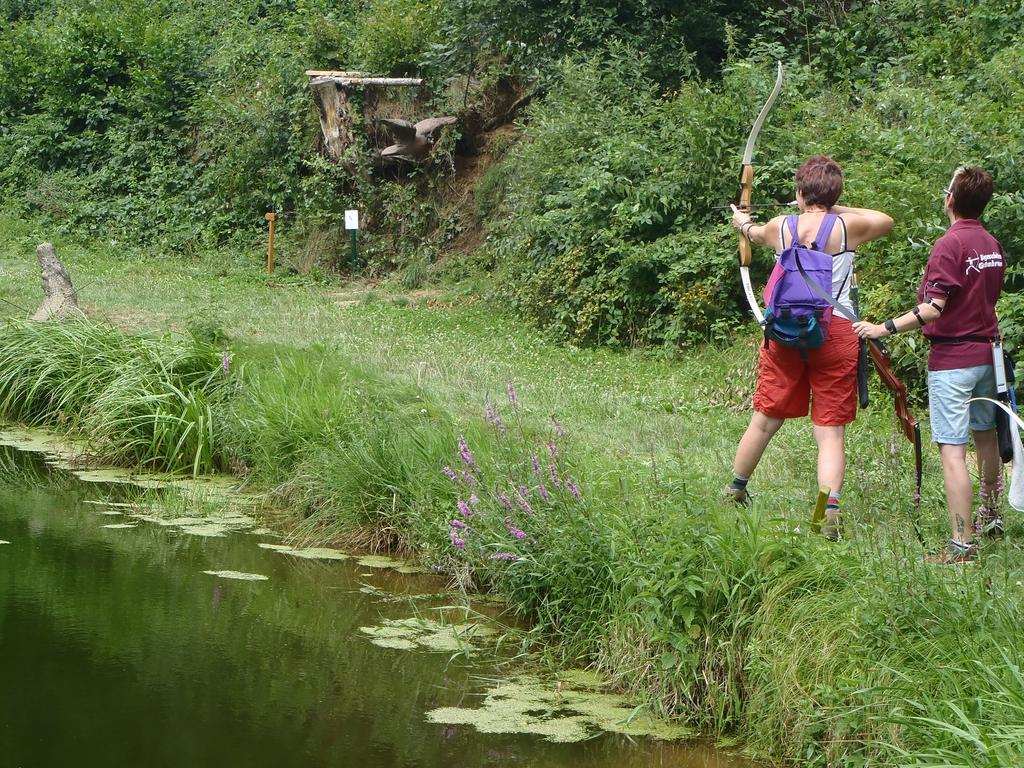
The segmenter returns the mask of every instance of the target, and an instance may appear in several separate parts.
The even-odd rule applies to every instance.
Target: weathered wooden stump
[[[81,315],[82,313],[78,305],[77,297],[69,274],[57,255],[54,246],[47,241],[37,246],[36,253],[41,267],[41,281],[45,300],[30,318],[35,321],[43,321]]]
[[[348,97],[348,89],[330,78],[317,78],[312,81],[310,85],[315,103],[318,110],[323,137],[325,153],[330,160],[336,163],[341,162],[346,149],[354,142],[351,127],[352,119]]]

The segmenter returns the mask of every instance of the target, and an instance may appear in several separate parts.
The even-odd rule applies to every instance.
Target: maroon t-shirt
[[[925,337],[961,338],[966,336],[992,338],[1000,336],[995,307],[1001,291],[1006,263],[1001,244],[975,219],[962,219],[955,222],[935,243],[926,266],[924,278],[918,292],[919,302],[931,297],[947,300],[942,315],[923,329]],[[965,341],[958,343],[943,343],[933,340],[928,362],[928,370],[946,370],[992,364],[992,345],[983,341]]]

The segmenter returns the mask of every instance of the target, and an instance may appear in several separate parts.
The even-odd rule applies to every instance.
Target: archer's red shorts
[[[859,342],[850,322],[842,318],[832,317],[828,336],[820,349],[809,350],[807,360],[802,360],[798,349],[772,341],[767,349],[761,348],[759,361],[758,382],[753,401],[754,409],[768,416],[778,418],[796,418],[808,415],[808,404],[813,394],[810,406],[812,422],[819,426],[842,426],[854,421],[857,409],[856,373]]]

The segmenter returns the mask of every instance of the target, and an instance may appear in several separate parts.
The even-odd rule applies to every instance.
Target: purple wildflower
[[[446,466],[442,469],[445,476],[453,482],[458,482],[458,475],[452,470],[450,466]]]
[[[457,504],[459,512],[466,518],[471,518],[474,513],[464,501],[460,499]]]
[[[493,404],[487,398],[485,401],[485,419],[487,423],[494,423],[497,417],[494,408]]]
[[[458,445],[460,453],[460,457],[467,466],[474,471],[478,471],[472,454],[463,436],[459,434],[458,441]]]
[[[548,447],[551,458],[553,461],[557,462],[559,457],[557,445],[553,441],[548,443]]]
[[[535,476],[539,479],[541,476],[541,468],[537,457],[535,454],[531,454],[530,458],[533,469]]]
[[[561,488],[561,482],[558,476],[556,468],[553,464],[549,464],[548,468],[550,477],[553,484],[555,488]]]
[[[229,353],[226,351],[222,353],[222,369],[225,376],[229,371],[230,358]]]
[[[462,470],[462,478],[467,486],[472,486],[476,484],[476,480],[474,476],[470,473],[465,470]]]
[[[524,512],[528,514],[532,514],[532,510],[530,506],[527,501],[521,498],[516,497],[516,503]]]
[[[458,519],[451,519],[450,524],[451,528],[456,529],[466,529],[468,528],[467,524],[462,521]]]
[[[491,555],[490,559],[494,560],[505,561],[512,561],[518,559],[518,555],[514,553],[510,552],[497,552]]]
[[[457,536],[452,536],[452,543],[455,548],[460,551],[464,550],[465,546],[465,541]]]
[[[469,499],[470,504],[474,506],[478,505],[479,504],[479,500],[478,496],[474,493],[471,493],[471,495]]]
[[[499,434],[504,434],[506,430],[505,424],[500,417],[496,416],[495,415],[493,423],[498,430]]]
[[[522,484],[518,484],[518,491],[520,495],[524,500],[528,498],[530,494],[529,490]]]
[[[526,538],[526,534],[523,530],[509,524],[508,529],[509,533],[517,540],[522,540]]]
[[[555,428],[556,434],[559,437],[564,437],[567,433],[560,421],[553,416],[552,415],[551,420]]]
[[[538,488],[538,492],[543,500],[546,501],[550,499],[550,495],[543,483],[541,483]]]
[[[570,477],[566,477],[565,481],[566,485],[572,494],[576,499],[581,499],[581,494],[580,490]]]
[[[507,388],[508,398],[511,404],[517,404],[517,394],[513,382],[509,380]]]
[[[498,493],[497,496],[498,500],[507,511],[511,511],[512,507],[508,497],[501,493]]]

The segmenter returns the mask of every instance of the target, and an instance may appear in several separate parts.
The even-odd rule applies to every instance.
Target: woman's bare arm
[[[782,249],[778,239],[779,228],[785,216],[781,215],[774,218],[764,225],[753,223],[748,213],[733,206],[733,225],[753,244],[771,248],[777,252]]]
[[[887,235],[893,228],[894,220],[886,214],[877,210],[836,205],[832,207],[831,212],[842,216],[846,224],[848,236],[848,248],[854,249],[861,244]]]

